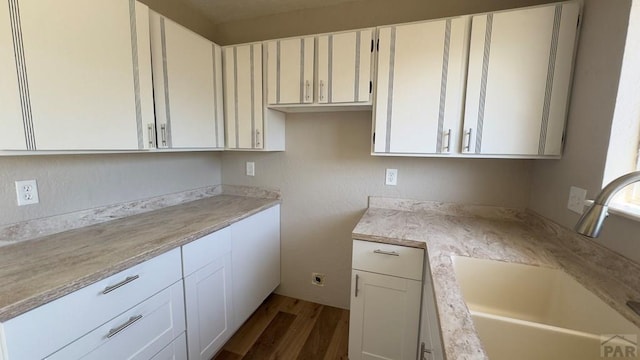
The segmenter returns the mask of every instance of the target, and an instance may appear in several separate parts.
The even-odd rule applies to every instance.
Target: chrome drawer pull
[[[115,328],[111,329],[108,333],[106,337],[110,338],[116,335],[132,325],[136,322],[142,319],[143,315],[138,315],[136,316],[130,317],[128,321],[121,325]]]
[[[135,276],[130,276],[126,278],[122,281],[114,285],[108,286],[103,290],[102,294],[107,294],[139,278],[139,275],[133,275]]]
[[[398,252],[394,251],[385,251],[378,249],[377,249],[373,251],[374,253],[379,254],[395,256],[400,256],[400,254]]]

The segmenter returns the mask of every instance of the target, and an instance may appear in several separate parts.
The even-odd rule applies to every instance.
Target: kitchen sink
[[[602,355],[624,352],[636,354],[635,346],[640,329],[609,306],[598,297],[561,270],[498,261],[456,256],[452,258],[457,280],[481,341],[490,359],[495,360],[507,359],[532,360],[602,359]]]

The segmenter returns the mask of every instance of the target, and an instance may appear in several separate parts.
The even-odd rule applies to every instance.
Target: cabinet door
[[[151,12],[152,45],[157,130],[160,148],[224,148],[223,133],[221,61],[221,47],[157,13]]]
[[[280,206],[278,205],[231,225],[232,253],[232,270],[233,300],[236,325],[241,325],[259,306],[262,302],[280,283]]]
[[[13,27],[18,55],[18,70],[21,86],[22,118],[27,134],[27,150],[114,150],[141,149],[145,147],[143,125],[152,121],[153,113],[150,85],[141,82],[150,80],[150,65],[143,61],[148,58],[149,40],[138,37],[138,30],[145,35],[144,23],[138,24],[138,19],[148,19],[148,8],[131,0],[120,0],[96,2],[77,0],[45,0],[39,1],[13,0],[9,2],[14,20]]]
[[[370,101],[371,67],[374,46],[373,39],[373,28],[364,30],[318,36],[318,79],[317,90],[319,103],[357,103]]]
[[[188,276],[184,280],[189,359],[194,360],[198,359],[207,360],[211,359],[230,337],[233,331],[232,314],[231,308],[232,304],[231,291],[231,252],[215,259],[207,265]]]
[[[385,275],[353,270],[352,275],[352,282],[349,333],[349,360],[370,360],[377,359],[412,360],[416,359],[418,351],[418,338],[422,284],[420,281],[406,279]]]
[[[265,59],[267,66],[267,81],[268,105],[287,104],[297,104],[312,103],[314,99],[313,91],[314,87],[314,37],[287,39],[270,41],[265,43],[266,53]]]
[[[536,155],[560,155],[570,87],[571,73],[579,12],[579,5],[575,2],[474,16],[472,27],[465,113],[465,141],[462,152],[481,154]]]
[[[227,147],[231,149],[262,149],[264,145],[263,117],[264,113],[263,107],[262,58],[262,44],[249,44],[228,47],[224,48],[224,71],[225,101],[225,123]]]
[[[151,360],[187,360],[187,354],[185,334],[184,333],[178,337],[170,344],[158,353],[151,358]]]
[[[461,116],[468,18],[465,17],[379,28],[379,45],[374,116],[375,128],[373,153],[395,153],[438,154],[451,152],[457,142]]]
[[[2,79],[0,82],[0,127],[3,129],[0,132],[0,149],[5,150],[27,150],[27,146],[30,146],[31,140],[25,137],[31,132],[25,132],[25,125],[22,110],[21,91],[25,90],[25,86],[22,74],[17,71],[21,68],[17,66],[15,54],[14,37],[17,33],[17,23],[12,18],[9,6],[6,3],[0,6],[0,49],[4,49],[0,52],[0,74],[2,74]]]

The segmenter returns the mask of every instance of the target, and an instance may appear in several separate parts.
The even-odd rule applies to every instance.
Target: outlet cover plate
[[[396,169],[386,169],[385,178],[385,184],[387,185],[396,186],[397,184],[398,170]]]
[[[588,192],[584,189],[573,186],[571,186],[567,206],[568,209],[578,214],[582,214],[584,212],[584,208],[585,200]]]
[[[15,181],[17,200],[18,206],[21,206],[39,203],[39,198],[36,180],[25,180],[21,181]]]
[[[255,176],[255,162],[246,162],[246,175],[249,176]]]

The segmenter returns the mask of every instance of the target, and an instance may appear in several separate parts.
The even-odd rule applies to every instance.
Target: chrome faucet
[[[628,185],[640,181],[640,171],[635,171],[619,177],[608,184],[597,196],[593,204],[582,216],[575,227],[575,231],[583,235],[594,238],[599,236],[604,221],[608,215],[608,204],[615,194]]]

